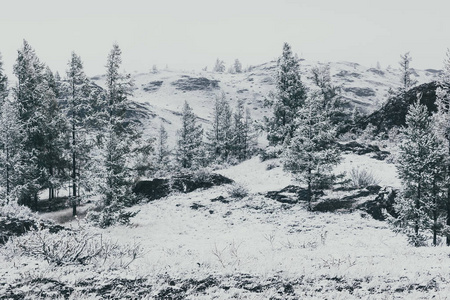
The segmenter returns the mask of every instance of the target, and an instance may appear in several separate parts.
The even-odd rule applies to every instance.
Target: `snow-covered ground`
[[[179,291],[186,299],[424,299],[448,299],[450,292],[450,248],[441,246],[424,248],[416,248],[409,246],[404,236],[393,232],[385,222],[377,221],[358,211],[350,213],[326,213],[308,212],[303,204],[285,205],[265,197],[267,191],[280,189],[293,183],[291,176],[283,171],[278,160],[260,162],[257,157],[219,172],[249,189],[249,195],[240,200],[229,197],[231,185],[196,191],[188,194],[177,194],[132,208],[140,212],[132,219],[133,226],[116,226],[106,229],[88,229],[102,234],[105,240],[113,240],[122,245],[140,244],[143,253],[126,269],[121,271],[93,269],[87,266],[73,267],[59,267],[36,259],[6,256],[5,250],[0,250],[0,292],[23,278],[51,278],[72,286],[93,277],[100,282],[109,276],[120,276],[128,278],[144,278],[152,288],[147,297],[152,300],[163,292]],[[382,185],[398,186],[399,182],[393,165],[364,156],[347,154],[336,171],[342,172],[354,168],[368,168],[379,178]],[[213,277],[215,284],[201,288],[192,287],[183,291],[182,280],[199,280]],[[210,201],[222,195],[228,202]],[[70,226],[77,227],[77,221]],[[274,282],[284,283],[277,286]]]

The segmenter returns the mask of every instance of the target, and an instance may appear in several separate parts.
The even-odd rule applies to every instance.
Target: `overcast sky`
[[[103,74],[107,56],[114,42],[118,42],[123,52],[123,67],[129,72],[150,70],[155,63],[160,69],[165,67],[188,70],[199,70],[206,65],[210,70],[218,56],[228,64],[238,57],[244,66],[263,63],[276,58],[281,54],[283,42],[288,42],[299,56],[308,60],[329,61],[351,61],[374,67],[379,61],[382,67],[390,65],[397,67],[400,54],[410,51],[413,58],[412,66],[418,68],[441,68],[446,50],[450,45],[450,4],[443,0],[339,0],[180,0],[148,1],[126,0],[122,1],[84,0],[27,0],[11,1],[7,4],[3,2],[0,11],[0,47],[6,71],[10,73],[23,39],[27,40],[36,51],[38,57],[55,71],[64,73],[72,50],[82,57],[87,75]]]

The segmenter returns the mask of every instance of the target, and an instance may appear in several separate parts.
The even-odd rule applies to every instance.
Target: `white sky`
[[[396,67],[400,54],[410,51],[413,58],[412,67],[421,68],[441,68],[446,50],[450,45],[450,1],[438,0],[339,0],[176,0],[148,1],[128,0],[123,1],[83,0],[10,0],[8,4],[3,3],[0,12],[0,47],[6,71],[10,74],[23,38],[29,42],[41,60],[63,75],[71,52],[75,51],[83,59],[86,72],[89,76],[103,73],[107,56],[114,41],[118,42],[123,52],[123,66],[129,72],[150,70],[153,64],[163,69],[166,65],[173,69],[198,70],[206,65],[210,70],[218,56],[229,65],[238,57],[244,66],[266,62],[279,56],[284,42],[288,42],[299,56],[309,60],[357,62],[367,66],[375,66],[378,60],[383,68],[389,65]]]

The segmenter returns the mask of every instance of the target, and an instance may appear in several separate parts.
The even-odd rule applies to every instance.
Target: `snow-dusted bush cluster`
[[[47,229],[40,229],[31,231],[25,235],[11,239],[5,245],[2,249],[2,253],[7,257],[22,256],[28,256],[37,257],[45,260],[52,264],[59,266],[66,265],[85,265],[90,264],[107,269],[123,268],[128,266],[142,255],[142,249],[139,244],[123,245],[104,237],[99,233],[93,233],[86,229],[70,230],[62,230],[57,233],[52,233]]]
[[[372,172],[364,168],[352,168],[348,174],[350,178],[352,187],[357,188],[363,188],[374,185],[378,185],[380,181]]]

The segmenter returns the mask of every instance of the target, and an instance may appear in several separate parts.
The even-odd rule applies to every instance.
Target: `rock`
[[[149,200],[156,200],[168,196],[172,191],[176,191],[184,193],[188,193],[200,188],[209,188],[220,185],[233,183],[232,180],[219,174],[211,173],[213,174],[207,174],[203,176],[196,176],[192,174],[181,174],[168,179],[162,179],[144,180],[137,182],[133,190],[135,194],[140,194],[144,196]]]
[[[387,151],[383,151],[376,145],[364,145],[359,143],[355,141],[350,141],[352,142],[344,143],[338,143],[338,146],[341,151],[346,152],[354,153],[359,155],[363,155],[371,153],[373,153],[372,158],[378,159],[379,160],[383,160],[387,158],[390,154],[391,153]]]
[[[162,86],[163,82],[164,81],[152,81],[143,86],[143,90],[147,92],[154,92],[156,91]]]
[[[64,227],[59,225],[55,225],[47,221],[43,221],[32,219],[15,218],[7,217],[0,217],[0,245],[4,244],[12,237],[16,236],[20,236],[31,230],[37,230],[38,228],[45,229],[49,229],[49,233],[56,233],[62,230],[69,230]]]
[[[214,198],[209,201],[214,202],[220,201],[218,202],[224,203],[226,204],[230,202],[230,201],[225,198],[226,197],[221,196]]]
[[[218,89],[219,87],[219,81],[217,80],[211,80],[204,77],[194,78],[183,74],[182,78],[172,83],[172,85],[176,86],[176,89],[184,91],[208,90]]]
[[[367,213],[371,215],[374,219],[384,221],[386,218],[383,212],[384,210],[392,216],[395,217],[399,216],[395,211],[394,206],[396,197],[399,191],[391,187],[385,187],[379,190],[377,197],[374,200],[368,201],[358,206],[357,208],[367,212]]]
[[[405,119],[409,106],[417,101],[417,95],[421,95],[420,103],[427,107],[430,114],[436,110],[436,88],[440,85],[436,82],[430,82],[415,87],[409,90],[403,95],[397,95],[392,97],[385,103],[381,109],[362,119],[358,122],[357,127],[362,129],[366,128],[368,124],[374,125],[377,129],[377,133],[382,132],[386,132],[390,129],[396,126],[400,127],[405,125]]]

